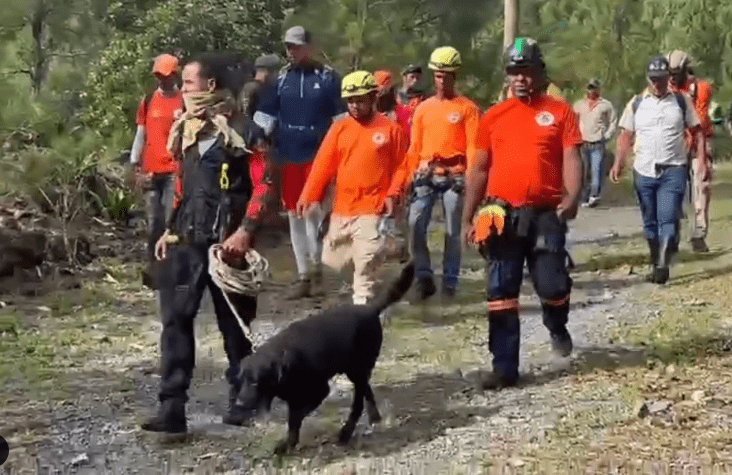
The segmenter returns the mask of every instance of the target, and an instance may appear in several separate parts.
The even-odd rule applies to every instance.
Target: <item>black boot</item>
[[[675,251],[673,242],[667,239],[661,245],[659,251],[659,258],[657,267],[655,273],[655,283],[660,284],[665,284],[668,280],[670,275],[670,271],[669,269],[672,257]]]
[[[556,306],[547,304],[542,304],[543,316],[543,322],[546,328],[549,330],[552,348],[555,353],[563,357],[567,357],[571,354],[573,347],[572,339],[566,327],[568,319],[569,308],[569,304],[567,303],[560,306]]]
[[[185,404],[183,400],[170,398],[163,401],[159,407],[157,415],[146,420],[141,426],[143,430],[155,432],[163,432],[176,435],[185,435],[187,431],[187,423],[185,413]]]
[[[430,276],[425,278],[419,278],[416,283],[415,290],[417,296],[419,300],[423,301],[427,299],[436,293],[437,289],[435,285],[434,281]]]
[[[659,244],[658,240],[649,239],[647,240],[648,244],[650,253],[650,273],[646,276],[646,280],[650,282],[656,282],[656,270],[658,265],[659,259]]]

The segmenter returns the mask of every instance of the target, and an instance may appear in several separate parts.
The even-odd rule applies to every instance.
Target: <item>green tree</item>
[[[3,40],[15,42],[15,68],[6,69],[6,73],[22,74],[28,77],[34,95],[39,94],[47,78],[52,63],[67,63],[78,65],[78,60],[87,58],[93,53],[103,34],[104,27],[100,20],[106,8],[106,4],[101,0],[5,0],[3,7],[3,12],[0,16],[0,34]]]
[[[85,124],[107,135],[120,128],[129,128],[140,98],[154,86],[151,72],[152,62],[155,56],[162,53],[172,53],[184,58],[198,52],[213,50],[235,50],[252,59],[279,34],[279,27],[271,12],[266,9],[267,4],[253,0],[234,2],[223,0],[176,0],[160,4],[127,29],[132,32],[121,32],[116,35],[94,64],[88,78],[85,97],[87,108],[84,115]]]

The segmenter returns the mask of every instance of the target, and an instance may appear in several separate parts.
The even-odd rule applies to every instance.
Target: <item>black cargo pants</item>
[[[158,285],[163,327],[161,339],[161,364],[162,378],[159,398],[161,402],[170,398],[177,398],[186,402],[195,362],[194,318],[198,312],[203,294],[207,287],[210,291],[219,328],[223,335],[225,351],[230,365],[225,373],[228,383],[233,386],[239,386],[238,376],[241,360],[252,353],[252,344],[245,336],[226,300],[221,290],[212,280],[208,272],[208,245],[183,244],[169,247],[166,258],[160,263]],[[246,324],[256,316],[257,297],[237,296],[237,310]]]

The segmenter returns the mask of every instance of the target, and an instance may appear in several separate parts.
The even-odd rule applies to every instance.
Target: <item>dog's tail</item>
[[[415,264],[413,260],[410,260],[403,268],[400,275],[382,294],[372,301],[371,305],[380,312],[384,310],[388,307],[402,298],[410,288],[414,279],[415,271]]]

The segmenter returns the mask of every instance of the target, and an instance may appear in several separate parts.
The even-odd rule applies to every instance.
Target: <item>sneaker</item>
[[[563,357],[567,357],[571,354],[573,347],[572,339],[568,331],[565,328],[563,332],[555,333],[550,334],[551,338],[552,348],[555,353]]]
[[[160,404],[157,415],[148,419],[141,424],[141,428],[146,431],[167,433],[173,435],[185,435],[187,431],[187,423],[185,413],[185,403],[179,399],[167,399]]]
[[[709,252],[709,249],[706,244],[704,238],[692,238],[691,241],[692,251],[696,253],[704,253]]]
[[[437,289],[434,283],[433,279],[428,277],[429,278],[424,278],[418,279],[416,286],[416,293],[419,299],[423,301],[427,299],[436,293]]]
[[[455,297],[456,293],[456,289],[455,287],[447,286],[443,286],[442,290],[442,294],[443,298],[451,299]]]
[[[592,208],[594,208],[599,203],[600,199],[599,197],[595,196],[591,196],[588,201],[587,203],[587,207]]]
[[[293,283],[289,291],[285,296],[285,300],[298,300],[312,296],[311,295],[311,284],[310,279],[305,277],[300,277],[297,281]]]

